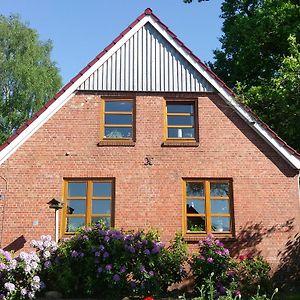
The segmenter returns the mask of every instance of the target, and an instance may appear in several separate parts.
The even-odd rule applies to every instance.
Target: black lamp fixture
[[[63,206],[64,202],[61,201],[54,198],[47,203],[48,204],[50,209],[53,209],[58,210],[63,208]]]

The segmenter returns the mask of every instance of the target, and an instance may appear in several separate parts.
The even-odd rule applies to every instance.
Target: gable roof
[[[169,28],[162,23],[158,17],[153,14],[152,10],[148,8],[132,23],[110,44],[101,52],[51,99],[23,125],[5,142],[0,147],[0,165],[4,162],[32,135],[66,103],[69,99],[73,97],[77,90],[90,90],[91,86],[96,89],[101,86],[96,86],[95,75],[105,63],[133,36],[142,28],[146,26],[150,27],[153,32],[158,33],[166,48],[168,53],[175,49],[180,59],[179,63],[183,64],[191,74],[196,70],[196,77],[200,86],[202,81],[207,87],[207,91],[215,90],[256,132],[294,168],[300,169],[300,154],[288,145],[273,131],[264,123],[247,107],[239,102],[232,90],[197,57],[185,46]],[[148,86],[143,84],[137,88],[132,90],[149,90]],[[121,85],[120,83],[119,91],[127,90]],[[93,77],[93,85],[89,85]],[[153,89],[149,88],[152,92],[158,89]],[[112,86],[106,86],[111,90]]]
[[[215,92],[214,88],[209,82],[171,43],[148,21],[142,27],[138,27],[136,31],[117,49],[112,54],[106,61],[102,62],[92,74],[80,85],[79,90],[123,91],[164,92]]]

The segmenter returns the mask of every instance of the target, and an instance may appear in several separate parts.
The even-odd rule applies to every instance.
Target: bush
[[[105,228],[103,224],[96,224],[94,227],[82,229],[73,237],[62,242],[56,254],[51,260],[51,266],[47,272],[47,282],[68,297],[83,297],[87,296],[108,297],[112,297],[117,298],[134,294],[143,296],[150,295],[156,295],[164,292],[169,285],[175,282],[181,281],[184,273],[180,267],[186,257],[186,246],[178,235],[168,249],[160,242],[158,232],[152,231],[145,233],[141,231],[136,233],[132,232],[127,233],[119,230],[110,230]]]
[[[211,233],[207,238],[199,242],[199,253],[193,255],[190,263],[195,279],[195,287],[207,293],[212,293],[208,288],[203,289],[203,285],[209,285],[211,288],[211,282],[214,282],[215,297],[219,297],[226,294],[228,290],[233,292],[235,294],[239,296],[240,292],[237,288],[237,277],[233,267],[234,265],[232,260],[229,254],[229,250],[217,239],[214,239]],[[203,296],[207,296],[208,298],[208,294]]]
[[[11,253],[0,249],[0,299],[11,300],[30,299],[34,299],[37,292],[43,288],[43,284],[40,279],[39,274],[41,267],[39,258],[36,254],[32,252],[30,253],[22,252],[17,256],[15,256]]]
[[[270,269],[270,265],[260,256],[253,257],[245,255],[241,255],[236,263],[235,271],[239,279],[239,285],[243,295],[248,296],[254,295],[257,291],[257,287],[259,286],[262,293],[270,293],[272,288],[271,280],[269,275]]]

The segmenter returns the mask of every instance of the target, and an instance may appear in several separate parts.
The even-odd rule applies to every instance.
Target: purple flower
[[[75,250],[73,250],[71,254],[71,257],[75,257],[74,258],[78,257],[79,253]]]
[[[143,245],[147,245],[148,244],[148,240],[145,239],[142,241]]]
[[[223,255],[228,256],[229,254],[229,250],[225,248],[223,251]]]
[[[26,288],[22,288],[21,291],[20,291],[22,296],[24,296],[28,293],[27,292]]]
[[[160,249],[160,247],[156,244],[155,244],[151,251],[152,254],[156,254],[159,253]]]
[[[102,254],[98,251],[96,253],[95,251],[95,256],[98,257]]]
[[[219,250],[217,250],[214,252],[220,256],[223,256],[223,252]]]
[[[6,265],[4,263],[0,263],[0,271],[2,269],[6,269]]]
[[[99,246],[100,251],[102,251],[106,248],[102,245]]]
[[[110,237],[109,236],[105,236],[104,239],[107,243],[110,239]]]
[[[125,266],[122,266],[120,269],[120,273],[125,273],[127,269]]]
[[[149,271],[149,275],[152,276],[154,276],[154,272],[153,271]]]
[[[145,267],[143,266],[140,267],[140,272],[142,273],[146,272]]]
[[[225,294],[226,290],[224,286],[222,284],[219,288],[219,290],[221,294]]]
[[[207,239],[213,239],[214,237],[214,236],[211,232],[209,235],[208,233]]]
[[[127,247],[127,248],[130,253],[135,253],[135,251],[134,247],[130,246]]]
[[[107,271],[111,271],[112,267],[112,266],[113,265],[109,264],[105,266],[105,270]]]
[[[238,290],[236,290],[235,293],[236,296],[240,298],[241,298],[241,292]]]
[[[212,257],[208,257],[210,258],[207,258],[207,262],[209,263],[213,263],[214,259]]]
[[[104,270],[103,269],[102,267],[98,267],[97,272],[100,273]]]
[[[215,241],[216,246],[220,247],[224,247],[223,243],[218,240]]]
[[[4,284],[4,286],[8,291],[9,292],[13,292],[15,289],[15,285],[12,283],[8,282]]]
[[[85,235],[81,238],[84,240],[89,240],[88,236],[86,235]]]
[[[142,252],[146,255],[150,255],[150,250],[148,249],[146,249]]]
[[[104,252],[103,255],[104,260],[105,259],[109,257],[110,256],[108,252]]]
[[[113,281],[117,282],[120,281],[120,276],[117,274],[116,273],[113,277]]]

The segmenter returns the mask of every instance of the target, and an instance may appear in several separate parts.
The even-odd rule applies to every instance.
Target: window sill
[[[208,236],[206,235],[186,235],[183,237],[184,241],[188,242],[192,242],[196,243],[200,241],[201,240],[205,239]],[[236,238],[229,234],[226,235],[214,234],[214,238],[221,240],[221,241],[226,243],[227,242],[232,242],[236,241]]]
[[[195,141],[177,141],[167,140],[160,145],[163,147],[197,147],[199,146],[199,142]]]
[[[135,145],[135,142],[131,140],[104,140],[99,142],[98,142],[97,146],[99,147],[114,146],[132,147],[136,146]]]

